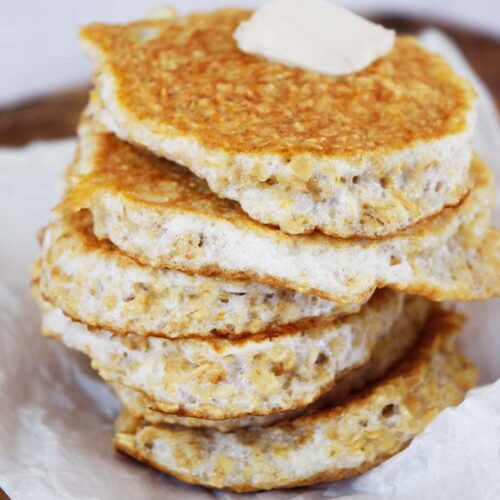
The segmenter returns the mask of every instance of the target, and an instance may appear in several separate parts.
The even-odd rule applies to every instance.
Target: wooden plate
[[[80,112],[86,103],[89,86],[85,85],[49,96],[0,110],[0,145],[21,145],[36,139],[49,139],[74,136],[77,120]],[[426,28],[434,27],[442,30],[450,36],[459,46],[472,66],[491,89],[497,104],[500,109],[500,40],[460,27],[442,24],[433,21],[391,16],[381,16],[376,18],[377,21],[400,32],[415,33]]]

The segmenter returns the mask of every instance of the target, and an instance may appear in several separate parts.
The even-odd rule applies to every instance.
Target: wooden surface
[[[36,139],[49,139],[73,136],[79,113],[85,105],[89,86],[85,85],[79,88],[72,89],[47,97],[4,109],[0,109],[0,145],[21,145]],[[460,27],[444,25],[430,21],[390,16],[383,16],[376,19],[386,26],[395,28],[400,32],[415,33],[425,28],[434,27],[441,29],[455,40],[473,67],[490,88],[495,98],[497,104],[500,109],[500,39],[495,39]]]

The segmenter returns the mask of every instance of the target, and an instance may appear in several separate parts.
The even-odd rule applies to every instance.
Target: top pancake
[[[98,119],[120,137],[184,165],[209,182],[210,188],[219,195],[238,201],[252,218],[294,234],[318,230],[334,236],[378,236],[399,230],[458,201],[465,192],[470,153],[474,96],[470,86],[456,75],[441,58],[426,51],[411,37],[399,37],[390,53],[359,73],[337,79],[270,62],[239,51],[232,37],[234,29],[251,14],[246,10],[230,9],[169,19],[146,20],[126,25],[92,25],[82,29],[81,38],[96,62],[95,82],[100,96]],[[420,202],[428,176],[437,177],[438,195]],[[382,197],[390,211],[377,208],[376,201]],[[411,191],[404,187],[405,182],[412,185]]]

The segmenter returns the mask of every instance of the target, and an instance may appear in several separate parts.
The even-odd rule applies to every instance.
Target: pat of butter
[[[355,73],[363,69],[379,58],[390,52],[393,46],[395,37],[394,31],[384,28],[326,0],[269,0],[258,9],[248,21],[241,23],[234,33],[234,37],[240,50],[247,53],[262,56],[268,60],[324,74],[339,76]]]

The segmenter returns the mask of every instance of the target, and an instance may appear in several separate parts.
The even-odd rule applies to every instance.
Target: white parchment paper
[[[107,500],[237,498],[237,495],[189,487],[114,453],[111,447],[112,423],[119,406],[105,385],[96,378],[84,357],[40,337],[38,312],[29,292],[29,267],[37,252],[35,233],[48,220],[50,207],[56,202],[55,180],[72,156],[74,141],[58,141],[31,145],[22,149],[0,150],[0,485],[13,500],[78,499],[103,499]],[[301,490],[244,495],[240,498],[307,500],[321,498],[377,499],[382,498],[413,499],[464,499],[492,500],[500,498],[500,381],[495,383],[500,377],[500,301],[490,301],[486,303],[460,305],[472,317],[463,338],[464,349],[480,367],[482,387],[474,390],[460,407],[446,410],[402,453],[368,473],[353,480]],[[439,32],[426,32],[422,40],[434,50],[443,52],[460,72],[472,78],[480,95],[479,118],[476,148],[500,174],[500,137],[498,119],[493,101],[451,43]]]

